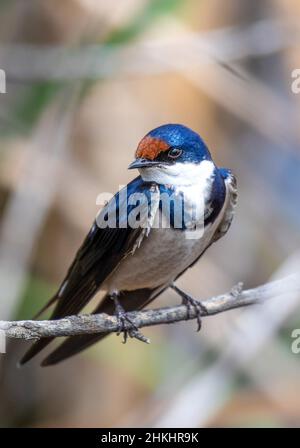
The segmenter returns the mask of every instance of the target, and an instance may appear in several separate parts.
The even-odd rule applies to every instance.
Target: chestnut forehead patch
[[[167,151],[170,147],[171,146],[164,141],[160,139],[151,137],[150,136],[146,136],[140,142],[136,151],[136,158],[145,158],[150,160],[154,160],[158,155],[159,153],[163,151]]]

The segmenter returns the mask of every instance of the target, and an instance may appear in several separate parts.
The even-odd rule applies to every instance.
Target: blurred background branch
[[[224,62],[236,62],[242,59],[252,57],[262,57],[279,52],[300,42],[300,31],[298,21],[261,20],[242,28],[240,26],[224,28],[200,33],[192,32],[183,22],[177,21],[177,34],[170,37],[146,39],[138,43],[116,42],[112,45],[110,41],[103,44],[81,44],[72,49],[68,46],[56,45],[10,44],[0,46],[0,57],[5,61],[6,71],[9,78],[15,81],[29,82],[48,81],[60,81],[81,80],[85,79],[94,80],[119,76],[150,76],[154,74],[161,74],[172,70],[171,64],[174,60],[174,55],[181,57],[176,62],[184,66],[188,63],[189,68],[206,66],[215,61]],[[189,59],[188,54],[194,55]]]

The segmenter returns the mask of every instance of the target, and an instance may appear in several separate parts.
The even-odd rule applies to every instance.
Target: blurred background
[[[207,143],[218,165],[230,167],[238,177],[239,201],[236,216],[229,233],[206,253],[204,258],[179,281],[179,285],[199,299],[228,291],[240,280],[249,288],[300,269],[300,161],[299,140],[300,96],[292,92],[292,71],[300,67],[300,6],[298,0],[228,0],[225,5],[219,0],[26,0],[0,0],[0,68],[6,71],[6,93],[0,95],[0,320],[30,319],[56,290],[97,212],[96,196],[103,191],[113,192],[135,175],[127,170],[139,140],[151,129],[163,123],[182,123],[198,131]],[[24,341],[11,341],[6,355],[0,355],[0,426],[50,427],[203,426],[300,426],[300,397],[299,390],[300,356],[291,352],[291,331],[300,326],[300,297],[291,294],[278,305],[256,307],[228,312],[204,320],[201,333],[195,333],[196,322],[149,328],[143,332],[152,340],[150,347],[132,339],[125,345],[114,335],[78,356],[52,368],[41,368],[37,359],[21,370],[15,365],[29,344]],[[178,296],[167,292],[154,303],[155,307],[178,303]]]

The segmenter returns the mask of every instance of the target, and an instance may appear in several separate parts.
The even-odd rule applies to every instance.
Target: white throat
[[[198,164],[186,163],[181,163],[159,167],[154,167],[142,168],[140,171],[143,180],[160,184],[173,186],[175,195],[179,194],[181,198],[183,193],[184,201],[185,224],[188,229],[193,229],[195,225],[203,225],[208,206],[215,174],[215,164],[211,161],[205,160]]]
[[[149,167],[141,168],[139,171],[143,180],[149,182],[153,182],[164,185],[182,186],[207,185],[213,176],[215,167],[213,162],[208,160],[203,160],[200,164],[186,163],[177,163],[173,165],[167,165],[159,167]]]

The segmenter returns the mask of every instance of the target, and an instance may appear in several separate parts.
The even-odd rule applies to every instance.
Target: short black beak
[[[147,167],[157,166],[161,164],[160,162],[142,158],[138,158],[132,162],[129,166],[128,169],[135,169]]]

